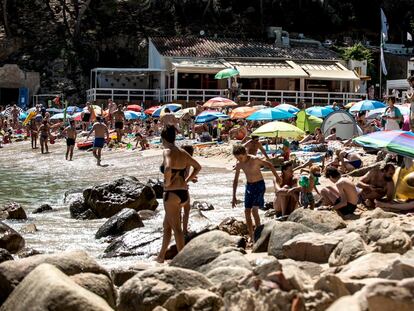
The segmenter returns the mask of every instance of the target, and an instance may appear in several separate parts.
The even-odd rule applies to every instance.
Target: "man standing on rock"
[[[117,142],[120,143],[122,139],[123,133],[124,123],[125,119],[125,115],[122,109],[123,109],[122,105],[118,105],[118,110],[115,112],[113,114],[114,121],[116,133],[117,133]]]
[[[260,218],[258,212],[258,208],[263,208],[264,206],[265,183],[261,171],[262,166],[269,168],[272,172],[278,181],[280,178],[275,169],[271,163],[254,156],[247,154],[246,148],[243,145],[239,144],[233,147],[233,154],[238,161],[235,167],[235,175],[233,185],[233,194],[232,207],[234,208],[237,204],[237,200],[236,195],[240,170],[243,170],[246,176],[247,182],[245,192],[245,212],[246,222],[251,240],[253,242],[253,225],[251,216],[253,215],[256,228],[260,225]]]
[[[88,140],[90,135],[94,132],[95,132],[95,137],[93,145],[93,154],[94,156],[97,160],[97,165],[100,166],[101,164],[101,154],[105,141],[105,134],[108,141],[109,139],[109,132],[107,127],[103,122],[102,117],[98,116],[96,118],[97,121],[93,126],[86,138],[86,142]]]

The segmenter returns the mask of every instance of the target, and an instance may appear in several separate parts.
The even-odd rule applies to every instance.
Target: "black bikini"
[[[164,201],[167,201],[168,199],[169,193],[173,193],[179,197],[180,199],[180,203],[184,203],[188,201],[189,197],[189,195],[188,190],[184,190],[180,189],[182,190],[164,190]],[[185,179],[186,169],[171,169],[171,171],[173,175],[177,175]],[[165,169],[164,165],[161,165],[160,168],[161,173],[165,174],[164,173]]]

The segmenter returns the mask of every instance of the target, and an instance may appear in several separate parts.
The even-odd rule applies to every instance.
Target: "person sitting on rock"
[[[285,216],[289,215],[296,209],[298,201],[298,196],[294,189],[297,187],[297,180],[294,175],[293,170],[293,165],[291,161],[287,161],[282,164],[281,169],[281,174],[280,178],[275,178],[273,179],[275,191],[275,197],[273,202],[273,206],[276,212],[276,216]]]

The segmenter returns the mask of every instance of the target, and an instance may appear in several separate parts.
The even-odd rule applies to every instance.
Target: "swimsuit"
[[[314,197],[312,193],[313,192],[301,192],[300,199],[302,205],[304,206],[313,205],[315,202]]]
[[[169,194],[172,193],[179,197],[180,201],[181,204],[187,202],[189,199],[189,194],[188,189],[179,189],[177,190],[164,190],[164,201],[168,201]],[[171,170],[172,175],[177,175],[182,178],[185,179],[185,175],[187,170],[186,168],[182,169],[171,169]],[[164,164],[160,166],[160,170],[164,175],[165,169]]]
[[[83,118],[82,116],[82,121],[85,122],[89,122],[90,120],[91,114],[89,113],[84,113]]]
[[[246,183],[245,194],[245,208],[247,209],[255,207],[262,208],[264,208],[264,197],[265,191],[266,189],[264,180],[260,180],[260,181],[252,183]]]
[[[67,146],[74,146],[75,144],[75,139],[71,138],[67,138],[66,140]]]
[[[349,202],[347,202],[347,205],[339,209],[340,212],[344,215],[348,215],[353,214],[357,207],[357,205],[355,205]],[[335,205],[339,203],[342,200],[339,198],[335,201]]]
[[[359,169],[362,165],[362,161],[359,159],[357,160],[347,162],[355,168],[355,169]]]
[[[115,123],[115,129],[119,129],[122,130],[124,126],[122,121],[118,121],[116,122]]]
[[[95,137],[93,145],[94,148],[103,148],[105,141],[105,139],[100,137]]]

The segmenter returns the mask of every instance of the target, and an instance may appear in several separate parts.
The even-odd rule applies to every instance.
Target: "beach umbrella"
[[[66,111],[68,112],[66,113],[72,114],[76,112],[80,112],[83,110],[79,107],[75,106],[68,106]]]
[[[370,100],[364,100],[359,102],[358,102],[352,106],[349,110],[351,112],[357,112],[368,111],[373,110],[379,108],[383,108],[387,106],[383,103],[378,101]]]
[[[132,111],[126,110],[128,111],[124,111],[125,119],[128,120],[136,120],[142,118],[142,114],[140,112]]]
[[[205,111],[196,117],[195,122],[197,124],[209,122],[220,119],[221,120],[228,119],[229,117],[229,116],[219,112],[215,111]]]
[[[278,108],[267,108],[255,112],[248,117],[247,120],[252,121],[263,121],[280,120],[292,118],[296,117],[295,116],[294,114],[287,112],[283,110],[279,110]]]
[[[62,119],[63,121],[64,117],[64,113],[58,113],[54,115],[49,119],[52,120],[58,120]],[[69,119],[73,116],[66,115],[66,118]]]
[[[78,112],[76,113],[75,113],[72,115],[71,116],[73,120],[77,121],[81,121],[82,119],[82,112]]]
[[[37,111],[37,108],[35,107],[33,107],[27,110],[26,111],[27,114],[31,114],[29,113],[33,112]]]
[[[63,109],[53,108],[50,108],[46,109],[47,112],[52,113],[61,113],[65,110]]]
[[[195,116],[197,112],[195,107],[189,107],[191,108],[187,108],[179,110],[176,112],[174,114],[176,118],[181,118],[184,114],[188,113],[192,115],[193,116]]]
[[[324,106],[315,106],[305,109],[305,112],[309,115],[314,116],[319,118],[323,118],[325,117],[334,111],[334,109]]]
[[[250,107],[246,106],[244,107],[238,107],[232,110],[230,114],[230,118],[233,119],[243,119],[249,117],[249,116],[257,111],[255,108],[256,107]]]
[[[283,110],[290,113],[295,114],[300,111],[300,109],[292,105],[288,104],[281,104],[275,107],[278,109]]]
[[[91,105],[92,109],[93,108],[95,115],[102,115],[102,108],[99,106],[95,105]],[[83,111],[86,112],[88,111],[88,107],[87,106],[83,108]]]
[[[13,109],[13,107],[11,106],[7,108],[2,112],[3,115],[7,117],[11,117],[11,113]],[[20,113],[24,112],[22,108],[18,107],[16,108],[19,110],[19,114]]]
[[[141,112],[142,111],[142,107],[138,105],[128,105],[127,108],[128,112],[129,111]]]
[[[385,113],[386,107],[382,108],[378,108],[367,112],[366,117],[368,119],[374,119],[378,118]],[[410,113],[410,107],[403,105],[395,105],[400,111],[403,116],[408,116]]]
[[[220,71],[215,75],[215,79],[224,79],[229,78],[235,76],[239,74],[239,71],[237,69],[233,68],[227,68]]]
[[[344,108],[349,109],[357,103],[355,102],[351,102],[347,104],[344,106]]]
[[[19,120],[22,121],[23,121],[27,118],[28,114],[24,112],[21,112],[19,115]]]
[[[353,139],[353,142],[362,146],[377,149],[386,149],[387,151],[395,153],[399,155],[414,158],[414,133],[407,131],[402,131],[396,130],[394,131],[380,131],[361,136]]]
[[[162,106],[153,106],[149,108],[144,111],[144,113],[148,115],[152,115],[154,111],[155,111],[161,107]]]
[[[261,105],[254,105],[256,106],[251,106],[256,110],[260,110],[264,109],[269,108],[269,106]]]
[[[212,108],[216,108],[233,107],[237,106],[237,103],[227,98],[219,97],[215,97],[210,99],[205,103],[204,103],[203,107]]]
[[[160,117],[162,112],[166,109],[164,108],[170,108],[168,109],[172,112],[175,112],[181,109],[182,107],[182,105],[178,104],[167,104],[165,105],[164,105],[155,110],[152,114],[152,117]]]
[[[305,132],[293,125],[288,123],[278,121],[274,121],[266,124],[260,127],[251,134],[254,136],[271,137],[275,137],[288,138],[297,139],[304,136]]]

